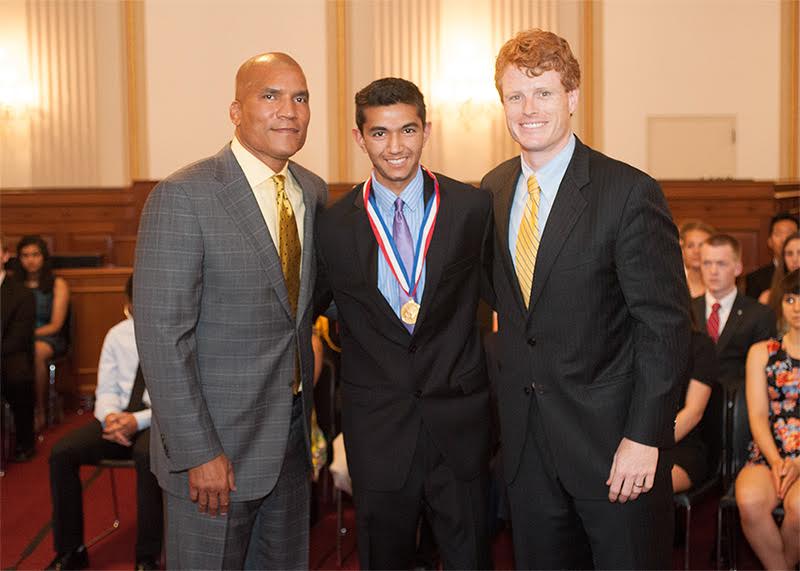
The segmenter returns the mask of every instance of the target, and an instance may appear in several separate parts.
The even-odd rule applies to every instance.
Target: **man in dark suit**
[[[571,131],[570,118],[578,103],[580,69],[566,41],[550,32],[529,29],[503,45],[496,62],[495,80],[511,135],[521,147],[521,156],[502,163],[484,177],[481,186],[493,192],[495,221],[493,279],[499,322],[497,388],[505,471],[511,507],[515,557],[517,568],[668,568],[671,564],[672,530],[671,467],[660,452],[674,443],[673,424],[677,408],[677,389],[683,377],[689,342],[688,296],[677,233],[659,185],[646,174],[592,150],[579,141]]]
[[[33,456],[35,449],[34,420],[34,347],[35,299],[31,290],[20,281],[9,277],[4,268],[9,256],[4,239],[0,236],[0,319],[2,326],[0,333],[0,348],[2,352],[0,363],[0,386],[2,390],[2,397],[7,400],[13,412],[16,432],[16,448],[14,457],[15,461],[27,461]]]
[[[487,373],[476,322],[476,311],[484,273],[482,265],[484,242],[492,218],[489,194],[421,167],[419,160],[430,131],[422,95],[414,84],[394,77],[375,81],[356,94],[356,142],[371,159],[374,168],[372,176],[319,216],[317,245],[319,262],[318,307],[324,310],[333,296],[341,325],[343,428],[356,509],[360,563],[363,569],[406,569],[414,567],[417,523],[423,510],[428,514],[445,568],[475,569],[489,566],[485,512],[488,457],[489,419]]]
[[[720,382],[729,391],[743,386],[747,354],[752,344],[776,336],[776,325],[774,313],[767,307],[738,292],[735,279],[742,273],[742,267],[739,241],[727,234],[716,234],[708,239],[701,247],[701,272],[706,288],[706,293],[693,299],[692,306],[697,323],[704,327],[715,344],[720,368]]]
[[[142,214],[137,244],[134,295],[137,309],[136,340],[153,408],[151,451],[153,470],[166,494],[168,567],[198,569],[308,569],[311,452],[309,440],[313,385],[312,318],[316,257],[312,242],[317,206],[326,200],[326,184],[317,176],[289,159],[304,146],[310,117],[309,94],[305,75],[297,62],[285,53],[268,53],[248,59],[236,75],[236,94],[229,111],[236,135],[220,152],[174,173],[153,189]]]
[[[749,297],[757,300],[762,292],[770,288],[775,268],[779,262],[784,242],[789,235],[798,231],[798,221],[796,216],[786,212],[782,212],[773,216],[770,222],[770,233],[767,240],[768,246],[774,258],[770,263],[751,272],[745,276],[745,294]]]

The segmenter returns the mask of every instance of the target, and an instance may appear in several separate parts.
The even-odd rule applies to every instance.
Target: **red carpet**
[[[68,415],[64,423],[46,432],[33,460],[24,464],[10,464],[4,477],[0,479],[0,569],[11,569],[18,564],[26,549],[30,550],[16,569],[42,569],[54,556],[49,526],[51,513],[47,460],[50,449],[59,438],[92,417],[88,415]],[[121,523],[118,531],[89,549],[91,569],[133,569],[136,517],[135,492],[135,471],[124,469],[116,472],[120,501]],[[109,476],[104,473],[97,476],[95,467],[82,468],[81,477],[89,485],[84,493],[85,531],[87,539],[93,537],[113,522]],[[319,503],[320,517],[311,531],[310,569],[337,569],[336,540],[337,535],[335,505],[322,498]],[[713,557],[717,498],[711,498],[694,509],[691,569],[711,569],[714,564]],[[341,569],[354,570],[359,569],[355,545],[354,514],[348,501],[344,516],[348,531],[343,538],[343,560]],[[498,534],[493,545],[495,569],[513,569],[512,547],[509,531]],[[743,537],[739,543],[739,569],[761,569]],[[683,569],[683,549],[675,548],[673,560],[673,569]]]

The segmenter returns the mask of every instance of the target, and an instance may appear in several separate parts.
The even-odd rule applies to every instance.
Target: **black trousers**
[[[1,357],[8,363],[3,363],[3,370],[0,379],[0,391],[3,397],[9,404],[14,416],[14,423],[16,434],[16,451],[27,451],[33,448],[35,443],[34,426],[34,378],[15,374],[17,368],[13,364],[25,359],[25,354],[14,354]]]
[[[379,491],[360,488],[354,484],[354,498],[356,513],[357,539],[361,569],[414,569],[417,549],[417,532],[420,516],[424,511],[436,539],[443,567],[447,569],[490,569],[486,511],[488,476],[484,473],[470,481],[459,481],[448,466],[423,425],[420,430],[412,465],[405,483],[399,490]]]
[[[650,492],[640,495],[637,500],[624,503],[612,503],[607,498],[589,499],[574,497],[562,486],[542,433],[536,434],[538,419],[535,415],[536,407],[532,406],[529,418],[527,436],[518,472],[508,490],[512,516],[512,530],[516,568],[521,569],[667,569],[672,567],[673,508],[669,461],[660,455],[654,486]]]
[[[158,561],[161,553],[163,534],[162,493],[155,477],[150,471],[149,444],[149,428],[135,434],[132,447],[127,447],[103,439],[101,423],[94,418],[88,424],[69,433],[55,444],[50,455],[50,481],[53,511],[53,531],[55,551],[60,554],[71,551],[83,544],[83,508],[79,470],[81,465],[93,465],[102,459],[133,459],[136,465],[137,477],[137,525],[136,560],[151,559]]]

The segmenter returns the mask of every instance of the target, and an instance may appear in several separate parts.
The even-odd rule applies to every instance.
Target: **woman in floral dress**
[[[800,270],[795,270],[784,277],[783,284],[782,314],[788,329],[782,339],[773,339],[755,344],[750,349],[747,360],[746,393],[749,420],[753,441],[748,462],[738,475],[736,482],[736,499],[740,512],[743,531],[765,569],[790,569],[795,567],[800,559],[800,449],[800,311]],[[782,501],[786,515],[780,527],[773,521],[772,512]]]

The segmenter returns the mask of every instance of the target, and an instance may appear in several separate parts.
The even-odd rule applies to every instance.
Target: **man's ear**
[[[579,96],[579,87],[567,92],[568,100],[569,112],[571,117],[576,111],[578,106]]]
[[[230,105],[229,110],[229,116],[231,121],[234,125],[238,127],[241,121],[241,105],[238,100],[234,100]]]
[[[358,128],[353,128],[352,133],[354,140],[364,153],[367,153],[367,151],[363,136],[361,132]]]

